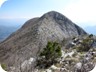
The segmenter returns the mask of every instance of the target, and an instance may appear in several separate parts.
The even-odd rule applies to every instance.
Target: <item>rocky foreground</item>
[[[29,69],[30,68],[31,68],[30,72],[92,72],[92,71],[94,68],[96,64],[96,41],[94,37],[86,36],[87,37],[80,38],[76,38],[78,37],[71,39],[73,40],[67,41],[70,43],[66,44],[64,45],[66,46],[62,46],[61,54],[62,52],[62,54],[60,58],[57,58],[57,62],[53,64],[50,64],[50,66],[46,68],[45,68],[43,63],[42,61],[44,60],[41,61],[42,63],[41,65],[37,66],[36,65],[38,58],[29,57],[31,58],[27,60],[25,60],[22,64],[21,62],[20,69],[15,69],[15,67],[10,67],[10,71],[7,72],[23,72]],[[89,51],[81,51],[81,48],[79,51],[78,48],[80,45],[81,44],[83,43],[84,40],[89,38],[90,37],[91,42],[90,44],[92,43],[91,47],[87,50]],[[33,66],[33,65],[34,63],[35,68],[31,66]],[[69,48],[64,48],[66,47],[71,47]],[[45,56],[41,57],[41,58],[45,58],[43,57]],[[84,47],[82,45],[80,46]],[[92,41],[93,40],[95,41]]]
[[[51,65],[49,68],[45,69],[41,68],[43,69],[38,69],[38,68],[33,72],[92,72],[92,71],[94,68],[96,64],[96,42],[94,38],[91,38],[91,40],[94,40],[94,43],[92,42],[93,43],[91,47],[88,51],[80,51],[79,53],[78,49],[75,49],[85,40],[83,39],[87,39],[89,37],[85,37],[82,39],[75,38],[73,39],[75,40],[71,41],[70,45],[71,43],[71,47],[67,49],[65,47],[62,51],[62,56],[58,59],[58,63]]]
[[[96,49],[91,49],[87,52],[79,52],[79,53],[75,50],[77,49],[70,49],[70,51],[66,49],[66,50],[63,51],[62,49],[62,55],[60,59],[59,58],[58,63],[51,65],[49,68],[45,69],[41,68],[43,69],[37,68],[36,67],[33,71],[32,69],[32,72],[92,72],[96,71],[94,70],[96,63]],[[31,58],[28,60],[24,61],[21,65],[21,70],[17,72],[23,72],[24,67],[25,68],[29,68],[28,67],[30,68],[32,63],[37,61],[36,60],[35,58]],[[10,67],[11,71],[5,71],[1,68],[0,67],[0,72],[2,69],[2,72],[13,72],[17,71],[14,67]]]
[[[58,63],[54,65],[53,65],[47,69],[35,69],[37,70],[33,72],[88,72],[92,70],[95,66],[96,60],[96,49],[93,51],[86,52],[82,53],[78,53],[74,50],[76,49],[73,50],[69,52],[69,51],[64,52],[66,51],[62,51],[62,56],[60,60],[59,59],[59,63]]]

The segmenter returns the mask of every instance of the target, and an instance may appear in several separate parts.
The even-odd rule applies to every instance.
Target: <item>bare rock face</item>
[[[73,22],[63,15],[57,12],[53,11],[49,12],[43,15],[42,17],[38,18],[34,18],[26,22],[22,27],[22,28],[17,31],[11,35],[4,41],[1,43],[0,44],[0,61],[3,62],[10,67],[11,66],[16,67],[14,68],[18,67],[26,60],[30,59],[30,57],[31,57],[35,58],[38,54],[41,49],[45,47],[48,41],[61,41],[65,38],[76,37],[76,36],[85,35],[87,34],[84,30],[75,24]]]

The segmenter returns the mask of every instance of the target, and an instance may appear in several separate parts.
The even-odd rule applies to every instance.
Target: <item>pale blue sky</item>
[[[46,12],[53,10],[60,11],[58,10],[63,10],[65,5],[67,4],[69,0],[64,1],[62,0],[56,0],[58,1],[54,0],[9,0],[3,4],[0,10],[0,18],[28,18],[38,16],[40,16]]]
[[[1,6],[0,11],[0,19],[17,19],[24,18],[29,19],[35,17],[39,17],[45,13],[49,11],[53,11],[51,10],[57,11],[68,17],[70,19],[77,24],[82,27],[85,26],[85,27],[88,26],[95,26],[96,24],[96,0],[9,0],[7,1]]]

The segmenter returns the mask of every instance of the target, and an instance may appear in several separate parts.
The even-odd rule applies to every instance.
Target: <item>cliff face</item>
[[[46,45],[48,41],[61,41],[65,38],[76,37],[76,36],[85,35],[87,34],[84,30],[75,24],[73,22],[63,15],[57,12],[53,11],[49,12],[45,14],[41,17],[39,18],[35,18],[28,21],[20,28],[22,29],[20,29],[11,35],[4,41],[0,44],[0,61],[3,62],[4,62],[10,66],[17,66],[21,63],[27,59],[29,59],[31,57],[37,57],[35,56],[39,53],[37,52]]]

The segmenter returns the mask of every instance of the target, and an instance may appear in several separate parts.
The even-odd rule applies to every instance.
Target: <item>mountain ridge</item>
[[[18,68],[18,64],[19,65],[23,62],[31,57],[36,57],[40,50],[45,47],[48,41],[56,41],[60,42],[61,41],[65,38],[70,38],[78,36],[87,35],[87,33],[81,28],[74,23],[63,15],[57,12],[53,11],[52,11],[50,12],[49,12],[45,14],[39,18],[35,18],[27,21],[22,27],[11,35],[4,41],[1,43],[0,44],[0,61],[5,63],[9,66],[14,66]]]

